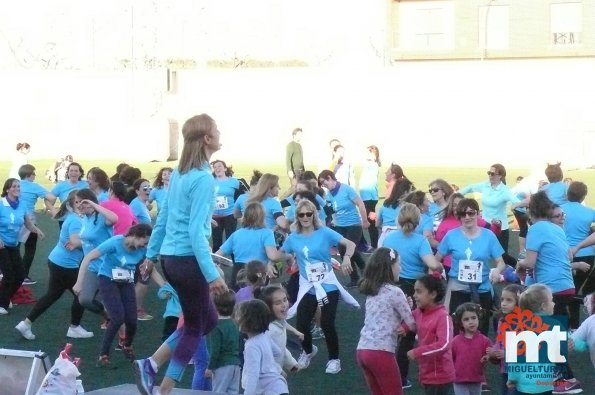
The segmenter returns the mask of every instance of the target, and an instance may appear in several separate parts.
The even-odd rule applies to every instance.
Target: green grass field
[[[362,374],[355,361],[355,351],[363,321],[363,310],[353,310],[340,303],[337,317],[337,327],[340,339],[342,370],[338,375],[325,375],[324,370],[326,359],[326,347],[323,339],[314,341],[321,349],[307,370],[289,376],[290,392],[294,394],[366,394],[367,390]],[[72,297],[69,293],[65,295],[34,323],[33,330],[37,337],[33,342],[22,338],[13,327],[31,310],[32,306],[17,306],[11,310],[9,315],[0,316],[0,348],[31,350],[44,350],[54,359],[67,340],[66,333],[69,322],[69,310]],[[90,313],[85,313],[82,325],[87,329],[95,332],[95,338],[70,340],[74,345],[74,354],[82,358],[81,374],[86,391],[126,383],[133,382],[131,367],[119,352],[113,351],[112,360],[119,368],[113,371],[104,371],[95,367],[102,333],[99,327],[100,318]],[[156,297],[156,287],[152,285],[146,299],[146,309],[156,317],[153,321],[140,321],[134,346],[137,356],[146,356],[151,354],[161,342],[162,321],[161,317],[166,305]],[[457,185],[464,185],[485,179],[485,168],[464,169],[460,168],[405,168],[407,176],[414,181],[418,188],[425,190],[429,181],[440,176]],[[31,287],[36,297],[42,296],[47,286],[47,256],[56,243],[58,232],[58,224],[44,215],[39,215],[40,225],[46,233],[47,239],[39,243],[35,261],[30,275],[39,282]],[[571,355],[571,363],[576,376],[584,383],[585,394],[595,394],[593,383],[593,368],[587,354]],[[595,171],[575,171],[564,174],[589,185],[595,180]],[[131,163],[142,169],[145,177],[152,179],[159,168],[167,164],[161,163]],[[117,162],[99,161],[95,162],[81,161],[85,169],[98,165],[112,175]],[[492,388],[498,388],[499,382],[497,367],[490,365],[487,370],[488,382]],[[414,363],[409,377],[414,383],[413,388],[406,390],[406,394],[415,395],[424,393],[416,382],[417,371]],[[38,180],[47,187],[51,187],[43,177],[43,173],[51,161],[32,162],[37,168]],[[236,166],[236,175],[240,177],[250,177],[252,166]],[[258,169],[284,175],[284,170],[281,166],[273,167],[262,166]],[[193,370],[190,366],[180,387],[189,388]],[[5,179],[10,163],[0,161],[0,178]],[[511,255],[516,256],[517,241],[513,231],[510,246]],[[510,170],[508,179],[513,179],[518,175],[524,174],[522,170]],[[364,300],[357,291],[352,292],[362,305]],[[286,177],[281,177],[282,187],[287,187],[288,181]],[[340,275],[341,282],[348,280]],[[589,200],[591,206],[595,205],[593,201]]]

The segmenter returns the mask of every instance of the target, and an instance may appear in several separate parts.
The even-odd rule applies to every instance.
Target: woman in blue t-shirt
[[[86,331],[80,324],[85,309],[80,305],[77,295],[73,292],[73,287],[76,283],[79,271],[79,265],[83,257],[82,244],[79,236],[82,224],[79,211],[80,207],[80,201],[76,195],[77,190],[73,190],[69,194],[67,199],[63,201],[56,217],[65,219],[60,231],[59,240],[48,256],[48,265],[49,273],[48,288],[45,295],[41,297],[24,320],[15,327],[26,339],[31,340],[36,339],[31,330],[32,324],[38,318],[62,296],[65,291],[70,291],[73,295],[71,310],[70,326],[67,332],[67,337],[74,338],[88,338],[93,336],[93,332]]]
[[[347,239],[340,234],[323,225],[316,214],[316,209],[313,203],[305,198],[298,203],[296,211],[297,220],[292,227],[293,231],[285,241],[281,250],[286,253],[295,254],[300,276],[299,294],[296,302],[289,311],[290,316],[297,314],[297,329],[305,335],[302,343],[303,351],[298,360],[298,365],[301,370],[308,367],[312,358],[317,352],[317,347],[312,345],[312,336],[310,330],[310,326],[319,305],[321,306],[321,327],[324,333],[328,351],[328,361],[326,367],[326,373],[335,374],[341,370],[339,355],[338,337],[335,327],[335,318],[338,301],[340,296],[347,302],[355,306],[359,306],[355,300],[347,293],[338,281],[333,271],[330,252],[331,247],[342,246],[346,251],[343,255],[342,270],[347,275],[351,270],[351,258],[355,251],[355,243]]]
[[[391,185],[391,190],[389,195],[385,200],[379,211],[376,222],[377,226],[381,231],[379,238],[378,246],[382,246],[384,238],[391,232],[397,229],[398,208],[401,201],[404,197],[414,189],[413,183],[405,177],[401,177]]]
[[[370,245],[373,249],[378,247],[378,240],[379,234],[376,225],[376,206],[378,202],[378,176],[381,163],[379,156],[379,150],[377,146],[372,145],[367,147],[367,157],[360,176],[359,185],[359,193],[366,209],[367,216],[370,223],[368,230],[370,241]],[[360,241],[360,246],[368,250],[367,243],[363,235]]]
[[[333,218],[333,229],[347,239],[355,243],[359,243],[364,229],[368,229],[369,225],[364,204],[353,188],[339,182],[332,171],[326,169],[320,173],[318,177],[320,185],[324,187],[329,191],[326,196],[327,201],[331,202],[334,211]],[[356,251],[353,256],[352,264],[356,264],[362,271],[366,264],[360,254]],[[354,265],[351,272],[351,281],[347,287],[356,287],[360,276]],[[339,251],[342,257],[345,253],[344,246],[339,246]]]
[[[131,227],[125,235],[116,235],[105,241],[84,257],[81,266],[87,268],[92,261],[102,257],[102,262],[98,274],[99,292],[104,305],[110,319],[103,337],[97,367],[112,368],[109,355],[113,340],[121,325],[125,324],[125,337],[122,350],[126,358],[132,361],[134,357],[132,349],[132,343],[137,329],[137,314],[134,284],[134,273],[137,265],[143,262],[146,254],[146,249],[152,230],[151,224],[138,224]],[[80,279],[75,283],[74,291],[78,294],[81,290],[87,273],[82,273]]]
[[[279,194],[279,177],[269,173],[265,173],[259,180],[253,191],[251,191],[245,205],[255,202],[261,203],[265,212],[265,226],[270,229],[274,230],[278,229],[284,232],[289,229],[289,223],[285,217],[280,203],[277,197]]]
[[[93,191],[96,195],[98,202],[101,203],[108,200],[109,198],[110,181],[108,176],[106,172],[98,167],[93,167],[88,171],[87,175],[87,179],[89,186],[88,188]]]
[[[221,246],[214,254],[224,256],[233,256],[233,266],[229,283],[231,288],[236,289],[237,279],[237,274],[245,265],[251,261],[256,260],[263,262],[272,261],[286,261],[292,257],[277,251],[274,234],[272,230],[265,227],[264,222],[264,210],[260,203],[255,202],[247,205],[244,214],[243,227],[234,232]]]
[[[44,235],[38,227],[33,224],[29,218],[26,204],[20,201],[20,181],[14,178],[9,178],[5,182],[2,190],[0,204],[0,270],[3,275],[0,285],[0,315],[8,314],[8,309],[10,302],[10,298],[14,295],[21,285],[25,277],[24,267],[22,261],[20,253],[18,237],[23,225],[32,232],[37,233],[42,240]]]
[[[118,216],[111,211],[99,205],[97,198],[93,192],[89,189],[83,189],[76,192],[76,196],[80,201],[80,207],[82,227],[81,226],[80,237],[82,244],[83,254],[87,255],[99,245],[113,236],[113,224],[117,222]],[[84,283],[82,283],[81,291],[78,296],[80,302],[83,307],[97,314],[103,314],[105,319],[107,318],[104,307],[97,297],[98,291],[98,272],[102,262],[100,258],[91,261],[88,267],[80,267],[78,278],[82,279],[84,276]]]
[[[48,196],[49,203],[53,206],[58,198],[61,203],[66,201],[71,191],[90,187],[87,181],[83,179],[85,173],[81,165],[76,162],[71,162],[66,169],[66,179],[57,183],[51,191],[51,196]],[[63,221],[61,218],[55,216],[56,210],[51,213],[58,220],[59,225],[61,228]]]
[[[142,224],[151,224],[151,220],[149,204],[149,196],[152,190],[149,181],[143,178],[140,178],[134,182],[133,187],[134,192],[136,196],[130,203],[129,205],[136,219],[136,222]]]
[[[171,174],[174,170],[170,167],[164,167],[159,170],[155,179],[153,183],[153,187],[149,195],[149,205],[156,201],[157,207],[157,214],[159,210],[163,205],[167,196],[167,192],[169,187],[169,182]]]
[[[211,163],[215,180],[215,209],[213,215],[214,222],[212,228],[212,251],[217,251],[223,243],[223,236],[224,232],[227,240],[237,228],[237,220],[234,215],[234,208],[235,200],[240,194],[240,184],[238,179],[232,176],[234,173],[230,165],[229,168],[223,160],[216,160]]]
[[[479,226],[478,222],[479,212],[479,205],[475,199],[462,199],[457,206],[456,213],[462,225],[449,231],[439,245],[436,257],[440,262],[446,256],[450,254],[452,258],[451,269],[448,274],[449,278],[449,287],[452,291],[449,306],[451,315],[460,304],[468,302],[479,303],[486,314],[480,318],[479,330],[487,336],[489,328],[489,319],[493,305],[493,291],[492,284],[500,281],[500,274],[505,270],[505,264],[502,257],[504,251],[498,240],[492,231]],[[492,261],[497,267],[490,272]]]
[[[420,223],[421,214],[419,209],[414,204],[403,202],[400,206],[398,219],[399,229],[392,232],[386,237],[382,246],[397,251],[401,261],[401,269],[398,284],[402,291],[409,297],[413,298],[415,281],[420,277],[428,274],[428,270],[443,271],[442,265],[434,256],[428,240],[422,235],[414,231]],[[409,360],[406,353],[412,349],[415,341],[415,332],[409,331],[401,339],[397,352],[397,357],[402,383],[406,383],[408,379]]]

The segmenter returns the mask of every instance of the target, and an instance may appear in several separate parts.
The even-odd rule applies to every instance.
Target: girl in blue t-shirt
[[[217,160],[211,163],[215,180],[215,209],[213,213],[213,219],[215,222],[212,227],[212,248],[213,252],[217,251],[223,242],[223,236],[224,232],[227,240],[237,228],[237,220],[234,215],[234,208],[235,200],[240,194],[240,184],[238,179],[232,176],[234,173],[230,165],[229,168],[223,160]]]
[[[92,337],[93,333],[85,330],[80,324],[85,309],[80,305],[77,295],[73,292],[73,287],[76,283],[79,271],[79,265],[83,257],[82,244],[79,236],[82,224],[79,212],[80,202],[74,189],[62,204],[56,216],[65,219],[60,231],[59,240],[48,256],[48,265],[49,273],[48,288],[45,295],[40,298],[26,318],[15,327],[25,339],[32,340],[36,338],[31,330],[32,324],[39,317],[61,297],[66,290],[70,291],[74,296],[71,308],[71,321],[67,333],[67,337],[74,338],[87,338]]]
[[[216,255],[227,256],[233,256],[233,266],[229,282],[231,288],[237,291],[237,274],[245,265],[251,261],[256,260],[264,262],[270,260],[274,262],[279,261],[286,261],[292,257],[277,250],[274,234],[272,230],[265,227],[264,222],[264,209],[260,203],[255,202],[247,205],[244,215],[243,227],[239,229],[231,235],[215,253]]]
[[[157,205],[157,214],[159,210],[163,205],[167,196],[167,192],[169,187],[169,182],[170,176],[173,171],[172,167],[164,167],[159,170],[153,184],[153,188],[149,195],[149,204],[151,204],[155,201]]]
[[[113,225],[118,219],[117,215],[111,211],[99,205],[97,198],[93,192],[88,188],[77,191],[76,195],[80,202],[81,219],[82,225],[80,233],[80,237],[82,244],[83,254],[87,255],[99,245],[113,236]],[[107,318],[103,304],[96,298],[98,291],[98,274],[99,268],[102,262],[100,258],[91,261],[88,267],[81,267],[79,270],[79,278],[83,277],[81,271],[84,275],[84,280],[81,291],[78,296],[80,302],[83,307],[97,314],[103,314],[105,320]]]
[[[285,217],[280,203],[277,197],[279,194],[279,177],[269,173],[265,173],[259,180],[253,191],[251,191],[249,196],[246,201],[246,205],[255,202],[261,203],[265,212],[265,226],[270,229],[279,229],[286,232],[289,228],[289,223]]]
[[[381,231],[378,244],[381,247],[384,239],[389,233],[397,229],[398,206],[403,198],[414,189],[412,182],[406,178],[402,177],[393,183],[390,193],[379,210],[377,221],[376,219],[377,226]]]
[[[133,187],[136,197],[131,201],[129,205],[138,223],[143,224],[151,224],[151,220],[149,204],[149,196],[152,190],[152,188],[148,180],[142,178],[134,181]]]
[[[19,200],[20,194],[20,181],[14,178],[8,178],[4,184],[1,195],[0,206],[0,270],[3,274],[3,278],[0,282],[0,315],[8,314],[8,309],[10,302],[10,298],[14,295],[21,285],[25,277],[24,269],[20,253],[18,238],[20,232],[23,225],[30,231],[38,234],[41,239],[45,238],[43,232],[29,219],[26,204]]]
[[[121,325],[125,324],[125,337],[122,350],[126,358],[132,361],[134,357],[132,346],[137,326],[137,313],[134,283],[134,273],[136,266],[143,262],[146,254],[146,249],[152,230],[151,224],[138,224],[131,227],[125,235],[118,235],[106,240],[84,257],[81,266],[86,268],[93,260],[102,258],[102,263],[99,269],[99,292],[110,319],[103,337],[97,367],[112,368],[109,354],[113,340]],[[73,288],[75,293],[79,294],[82,288],[87,273],[81,273],[81,276]]]
[[[49,203],[53,206],[58,198],[61,203],[66,201],[71,191],[90,187],[89,186],[88,182],[83,179],[85,173],[81,165],[76,162],[72,162],[67,166],[66,173],[67,179],[63,181],[58,182],[51,191],[51,196],[48,196]],[[61,228],[63,221],[61,218],[55,216],[56,210],[51,213],[58,220],[59,225]]]
[[[94,167],[89,170],[87,174],[88,188],[95,193],[98,202],[101,203],[108,200],[109,198],[110,181],[108,176],[106,172],[98,167]]]

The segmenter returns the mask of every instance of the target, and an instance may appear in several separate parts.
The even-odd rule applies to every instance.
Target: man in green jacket
[[[292,141],[288,143],[286,151],[286,160],[287,174],[291,181],[292,185],[295,185],[296,181],[305,170],[304,165],[303,156],[303,152],[302,147],[300,143],[303,132],[301,128],[295,128],[292,133]]]

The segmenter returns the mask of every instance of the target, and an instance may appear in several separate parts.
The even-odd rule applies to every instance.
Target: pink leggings
[[[362,369],[368,386],[372,395],[403,395],[403,391],[399,369],[393,352],[361,349],[357,351],[357,361]]]

